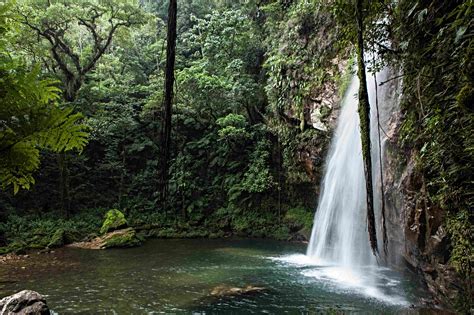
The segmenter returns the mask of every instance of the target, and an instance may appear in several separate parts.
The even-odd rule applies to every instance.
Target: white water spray
[[[307,251],[307,255],[328,263],[351,267],[374,264],[375,260],[370,250],[367,230],[366,215],[366,194],[360,134],[357,93],[359,84],[358,79],[354,76],[344,98],[340,115],[327,160],[326,168],[318,207],[316,213],[310,243]]]

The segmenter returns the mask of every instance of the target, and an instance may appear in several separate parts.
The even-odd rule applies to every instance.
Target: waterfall
[[[340,265],[354,269],[358,267],[376,265],[376,260],[370,249],[367,229],[366,210],[366,191],[361,144],[357,94],[359,86],[358,76],[354,75],[343,99],[341,107],[341,111],[327,158],[321,193],[314,221],[310,242],[307,251],[307,256],[317,259],[324,263]],[[374,209],[376,214],[378,238],[380,245],[382,234],[380,228],[380,203],[381,199],[380,186],[380,171],[377,121],[375,101],[376,91],[372,76],[368,74],[368,89],[371,108],[371,131],[374,192]],[[379,107],[386,108],[379,92]],[[377,75],[378,79],[385,77],[385,71]],[[385,115],[381,115],[382,122],[386,119]]]
[[[319,202],[315,216],[311,238],[306,255],[296,254],[273,258],[277,261],[292,266],[300,266],[302,275],[310,279],[313,283],[338,293],[354,292],[389,304],[408,305],[401,278],[389,269],[378,265],[370,248],[366,215],[366,190],[359,122],[357,93],[359,86],[358,77],[354,75],[343,99],[337,125],[327,157]],[[381,87],[376,88],[373,76],[367,73],[367,85],[371,110],[371,148],[374,194],[374,208],[379,249],[383,249],[381,223],[381,187],[379,149],[379,138],[376,99],[377,95],[381,127],[386,130],[391,117],[398,109],[400,90],[387,84]],[[393,75],[393,70],[385,69],[377,74],[377,82],[383,82]],[[386,135],[382,130],[381,135],[382,162]]]
[[[388,268],[379,266],[370,248],[366,215],[366,190],[359,122],[357,93],[359,86],[358,77],[354,75],[343,99],[337,125],[327,157],[319,202],[315,216],[311,238],[306,254],[294,254],[273,258],[278,262],[292,266],[301,267],[301,274],[308,278],[310,282],[337,293],[354,292],[388,304],[409,305],[401,278]],[[371,110],[371,148],[374,194],[374,208],[379,249],[383,249],[381,223],[381,187],[379,149],[379,138],[376,99],[377,95],[381,127],[386,130],[392,115],[398,111],[400,90],[389,84],[376,88],[373,76],[367,73],[367,85]],[[385,69],[377,73],[377,83],[383,82],[393,75],[393,70]],[[382,162],[386,135],[382,130],[381,135]]]

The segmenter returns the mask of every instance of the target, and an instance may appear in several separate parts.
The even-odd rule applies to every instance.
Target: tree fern
[[[0,35],[3,39],[0,43],[0,183],[3,190],[13,185],[13,189],[16,194],[20,188],[29,189],[34,182],[33,174],[40,166],[40,149],[46,149],[56,152],[75,150],[81,151],[87,142],[86,126],[79,123],[82,115],[69,108],[60,108],[58,104],[60,90],[55,85],[57,81],[41,79],[39,68],[27,69],[20,60],[10,53],[11,48],[8,40],[12,35],[12,24],[9,15],[8,7],[4,4],[0,4]]]

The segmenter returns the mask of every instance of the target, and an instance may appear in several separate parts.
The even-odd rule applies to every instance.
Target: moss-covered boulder
[[[63,246],[65,243],[65,231],[62,229],[58,229],[53,235],[51,238],[51,239],[47,246],[49,248],[54,248]]]
[[[101,235],[102,234],[123,228],[127,227],[127,222],[123,213],[120,211],[116,209],[111,209],[106,213],[104,222],[100,230]]]
[[[142,243],[141,239],[137,236],[136,231],[132,228],[127,228],[129,229],[118,230],[107,234],[102,240],[100,247],[103,248],[110,248],[131,247],[138,246]]]
[[[88,241],[78,242],[67,245],[69,247],[87,249],[96,249],[94,250],[113,248],[121,248],[132,247],[141,245],[143,238],[138,235],[136,231],[132,228],[128,228],[119,230],[109,232],[104,235],[96,237]]]

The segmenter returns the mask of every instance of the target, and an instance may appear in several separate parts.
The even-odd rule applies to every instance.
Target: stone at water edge
[[[141,245],[142,241],[137,237],[136,231],[132,228],[126,228],[128,229],[119,230],[109,233],[104,236],[100,245],[101,249],[113,248],[117,247],[119,248],[132,247]]]
[[[88,249],[99,249],[118,248],[122,248],[138,246],[142,244],[142,239],[138,237],[136,231],[132,228],[128,228],[126,229],[118,230],[111,232],[107,233],[103,236],[97,237],[90,241],[86,242],[80,242],[69,244],[68,247]]]
[[[220,285],[212,289],[210,293],[211,296],[222,297],[230,297],[240,295],[252,294],[255,293],[265,291],[265,288],[261,287],[257,287],[249,285],[245,287],[241,288],[237,287],[232,287],[224,285]]]
[[[10,296],[8,296],[0,300],[0,315],[50,315],[51,313],[49,309],[43,296],[38,293],[34,291],[28,290],[24,290],[22,291]]]

